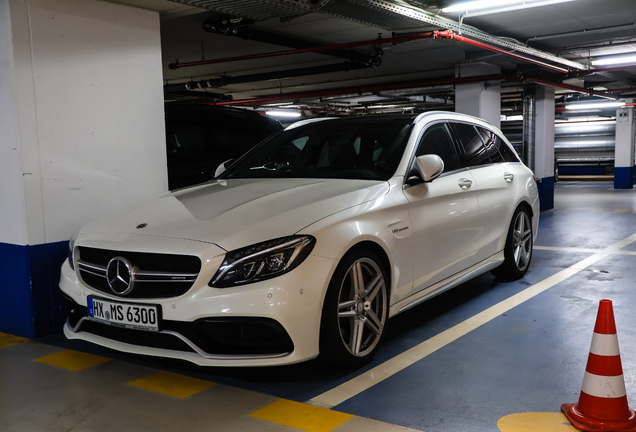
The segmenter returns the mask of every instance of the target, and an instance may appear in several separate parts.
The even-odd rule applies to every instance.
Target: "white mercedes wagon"
[[[208,366],[254,366],[290,364],[320,357],[330,364],[358,367],[375,355],[391,317],[489,270],[502,277],[521,278],[529,269],[539,216],[538,192],[533,174],[521,161],[499,129],[471,116],[445,112],[431,112],[419,115],[391,115],[300,121],[262,143],[237,160],[220,166],[215,180],[169,193],[123,213],[85,224],[69,243],[69,259],[63,264],[60,288],[71,312],[63,331],[69,339],[81,339],[124,352],[180,359]]]

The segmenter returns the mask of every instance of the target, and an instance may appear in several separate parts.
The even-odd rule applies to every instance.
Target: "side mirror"
[[[430,154],[426,155],[418,156],[415,160],[407,181],[407,183],[412,185],[421,182],[429,182],[437,178],[443,173],[444,167],[444,162],[438,155]]]
[[[216,178],[224,172],[231,164],[235,159],[230,159],[220,164],[215,171],[214,176],[214,178]]]

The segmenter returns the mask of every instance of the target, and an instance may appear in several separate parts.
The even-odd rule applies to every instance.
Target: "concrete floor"
[[[628,400],[636,401],[636,294],[636,190],[615,190],[607,182],[561,182],[556,185],[555,209],[541,213],[539,233],[529,274],[521,281],[505,282],[485,274],[391,320],[385,344],[372,363],[356,372],[326,369],[313,362],[286,367],[237,369],[203,368],[185,363],[126,355],[78,341],[67,341],[60,334],[31,342],[0,334],[0,431],[234,431],[380,431],[477,432],[576,431],[559,412],[561,404],[578,400],[600,298],[613,300]]]

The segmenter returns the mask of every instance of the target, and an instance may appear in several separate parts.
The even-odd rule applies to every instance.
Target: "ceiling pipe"
[[[348,48],[367,46],[379,46],[383,44],[394,43],[401,43],[418,40],[429,39],[451,39],[494,52],[505,55],[537,65],[564,73],[568,73],[569,69],[557,66],[518,54],[462,36],[456,34],[449,30],[444,31],[436,31],[413,35],[398,36],[389,38],[382,38],[380,35],[377,39],[363,41],[340,44],[321,46],[314,46],[296,49],[266,53],[249,55],[182,63],[177,62],[169,64],[169,68],[174,70],[179,68],[222,63],[282,56],[314,52],[331,53]]]
[[[533,76],[527,76],[526,79],[540,84],[571,90],[581,93],[587,94],[591,96],[596,96],[601,97],[607,99],[616,100],[620,99],[619,97],[607,96],[604,92],[596,91],[593,89],[588,89],[563,83],[559,83],[541,79]]]
[[[219,78],[164,85],[164,92],[169,93],[177,91],[216,88],[235,84],[239,84],[262,81],[283,79],[296,77],[341,72],[370,68],[371,66],[361,63],[345,62],[341,63],[279,71],[278,71],[230,77],[226,76]]]
[[[503,74],[488,75],[469,77],[447,78],[401,83],[366,86],[298,93],[283,94],[253,98],[219,102],[215,103],[218,105],[250,105],[271,102],[276,102],[307,98],[313,98],[368,93],[395,90],[401,90],[413,88],[422,88],[446,85],[451,85],[486,82],[493,81],[516,81],[521,82],[532,81],[540,84],[563,88],[575,91],[579,93],[588,94],[609,98],[605,94],[593,90],[561,83],[543,80],[534,75],[530,76],[519,74]]]
[[[247,99],[214,103],[217,105],[245,105],[266,103],[308,98],[317,98],[331,96],[368,93],[383,91],[408,89],[413,88],[430,87],[444,85],[464,84],[493,81],[499,81],[518,78],[518,74],[496,74],[490,75],[469,77],[436,79],[430,80],[411,82],[391,84],[363,86],[329,90],[284,94]]]
[[[307,53],[321,53],[325,54],[339,50],[356,47],[382,45],[380,44],[401,43],[411,41],[434,38],[433,32],[429,32],[416,35],[402,36],[387,38],[382,38],[380,35],[377,39],[363,41],[340,44],[310,47],[266,53],[231,57],[183,63],[176,62],[169,64],[169,69],[176,69],[186,67],[214,64],[274,57]],[[370,59],[368,63],[373,61]],[[371,59],[371,56],[367,56]]]
[[[565,73],[569,72],[569,69],[563,67],[557,66],[541,61],[529,58],[529,57],[518,54],[490,45],[456,34],[449,30],[434,32],[436,34],[436,38],[441,38],[459,41],[467,44],[491,51],[509,56],[547,68]]]

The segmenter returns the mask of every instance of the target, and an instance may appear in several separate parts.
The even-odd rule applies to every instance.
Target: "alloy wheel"
[[[387,288],[383,274],[378,265],[372,260],[368,258],[360,258],[353,263],[348,270],[340,288],[338,304],[338,318],[340,334],[343,344],[352,356],[363,357],[371,353],[380,340],[386,323],[388,313],[387,306]]]
[[[526,269],[529,264],[532,250],[532,231],[530,221],[528,215],[525,211],[521,211],[517,216],[514,224],[513,235],[513,244],[514,260],[518,269],[522,271]]]

